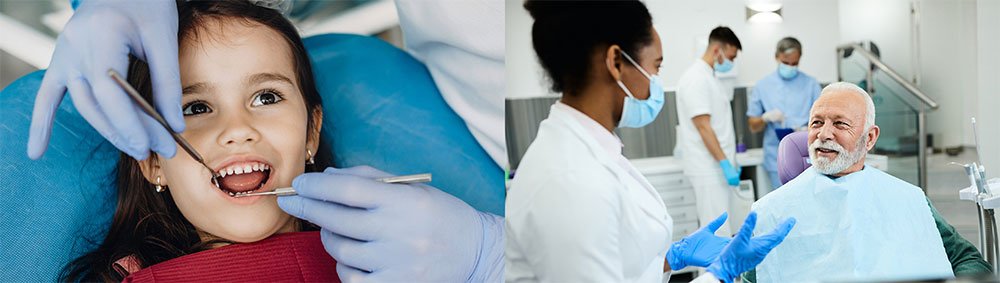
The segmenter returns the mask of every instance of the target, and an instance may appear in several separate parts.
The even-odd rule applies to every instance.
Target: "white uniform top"
[[[558,101],[551,109],[549,117],[541,123],[536,139],[530,146],[520,164],[507,197],[506,208],[507,219],[506,280],[510,282],[661,282],[666,253],[669,249],[673,224],[660,196],[651,185],[621,154],[621,144],[617,137],[586,115]]]
[[[426,65],[447,104],[463,119],[473,136],[494,161],[502,168],[508,168],[505,140],[504,97],[505,68],[504,21],[504,2],[487,0],[466,0],[462,1],[395,1],[407,51]]]
[[[685,174],[692,175],[721,174],[721,169],[716,161],[707,148],[691,119],[696,116],[706,114],[710,115],[710,122],[723,152],[734,166],[738,166],[735,160],[735,136],[730,102],[732,96],[725,93],[720,81],[714,76],[714,71],[704,60],[698,59],[684,72],[679,81],[676,93],[677,111],[679,122],[679,129],[676,145],[681,158]]]

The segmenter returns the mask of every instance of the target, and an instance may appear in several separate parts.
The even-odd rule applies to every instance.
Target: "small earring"
[[[155,187],[155,189],[157,193],[160,193],[166,190],[165,187],[160,185],[160,177],[157,177]]]
[[[308,158],[307,161],[306,165],[307,164],[311,165],[315,163],[314,158],[314,157],[309,149],[307,149],[307,154]]]

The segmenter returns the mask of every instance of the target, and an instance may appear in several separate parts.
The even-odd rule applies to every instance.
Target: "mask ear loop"
[[[651,75],[648,73],[635,61],[626,53],[623,51],[621,51],[622,55],[642,73],[647,79],[651,81]]]

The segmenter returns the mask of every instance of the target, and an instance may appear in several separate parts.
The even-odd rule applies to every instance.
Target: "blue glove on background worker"
[[[348,282],[366,281],[381,282],[421,281],[426,282],[502,282],[504,267],[504,222],[502,217],[478,211],[455,197],[430,186],[422,184],[386,184],[372,179],[392,175],[367,166],[344,169],[330,168],[321,173],[306,173],[294,179],[292,185],[298,195],[278,197],[278,205],[288,213],[322,227],[321,238],[328,253],[338,261],[337,272],[341,279]]]
[[[49,67],[45,73],[36,98],[31,122],[27,153],[30,158],[37,159],[43,155],[48,144],[54,116],[65,92],[69,90],[76,109],[99,133],[117,148],[138,160],[145,160],[151,149],[168,159],[175,155],[177,147],[170,134],[150,117],[141,111],[120,87],[116,85],[108,75],[108,70],[113,69],[122,75],[127,73],[130,53],[149,63],[154,96],[154,105],[174,131],[182,132],[185,128],[181,105],[181,85],[179,73],[177,32],[178,23],[176,1],[120,1],[88,0],[82,2],[58,38],[55,51]]]
[[[767,254],[775,247],[782,242],[785,237],[795,225],[795,218],[790,218],[786,220],[769,234],[750,238],[756,225],[757,212],[750,212],[736,236],[723,250],[716,261],[709,266],[706,271],[713,274],[716,278],[727,283],[732,283],[734,278],[747,271],[755,267],[762,262]]]
[[[719,162],[719,164],[722,169],[725,178],[727,182],[730,186],[735,186],[739,185],[739,177],[742,169],[737,167],[733,166],[727,158]]]
[[[715,231],[719,229],[726,221],[728,214],[729,213],[725,212],[713,221],[680,241],[673,243],[667,253],[666,258],[668,263],[673,271],[677,271],[689,266],[706,267],[715,262],[721,252],[730,242],[732,238],[726,237],[722,237],[715,235]]]

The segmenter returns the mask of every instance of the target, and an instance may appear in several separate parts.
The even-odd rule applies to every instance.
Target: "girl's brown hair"
[[[116,260],[132,255],[145,267],[188,254],[209,249],[223,240],[203,242],[194,226],[184,218],[173,201],[170,190],[157,194],[153,185],[144,178],[138,161],[121,152],[117,168],[110,174],[116,177],[118,198],[116,210],[106,237],[97,248],[68,263],[60,274],[60,281],[120,281],[124,279],[121,272],[113,265]],[[243,0],[207,1],[187,1],[181,0],[177,2],[179,23],[178,36],[179,41],[198,37],[199,30],[210,20],[236,20],[248,24],[259,24],[270,28],[281,34],[290,48],[299,89],[304,98],[308,115],[308,132],[313,132],[316,126],[313,121],[315,112],[321,110],[321,98],[316,88],[309,58],[301,39],[293,25],[277,11],[257,6]],[[147,64],[131,56],[127,79],[148,101],[152,101],[152,87]],[[321,137],[314,164],[305,166],[307,172],[319,171],[331,165],[332,155]],[[316,230],[315,226],[299,220],[300,230]],[[155,156],[151,154],[150,159],[155,163]],[[178,154],[187,154],[179,150]]]

